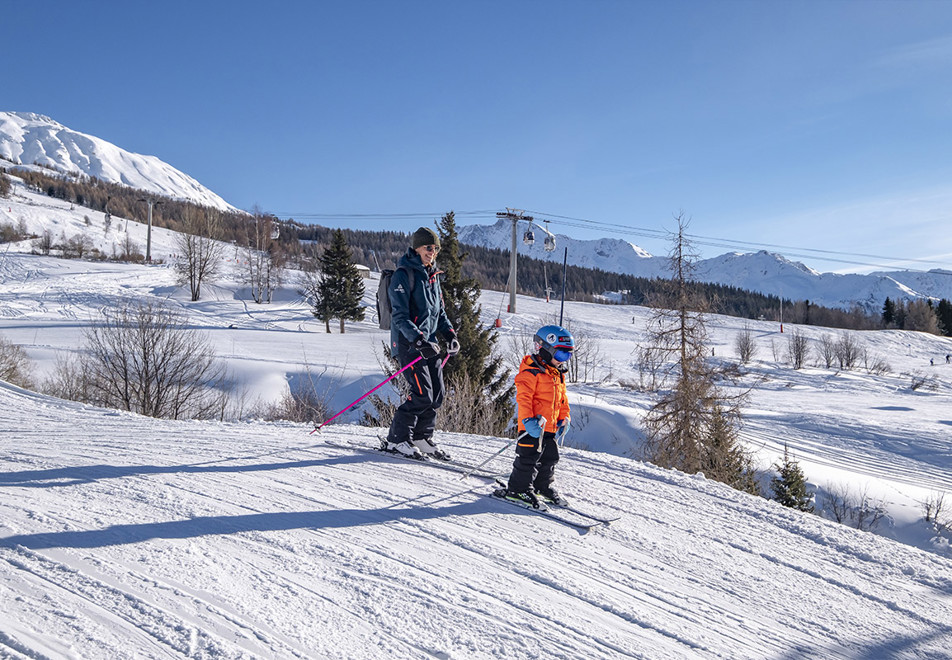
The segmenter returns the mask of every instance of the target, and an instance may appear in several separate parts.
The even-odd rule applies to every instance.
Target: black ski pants
[[[559,460],[559,451],[558,444],[555,439],[555,433],[545,432],[541,440],[523,432],[517,440],[516,456],[508,483],[509,490],[516,492],[525,492],[530,486],[535,490],[549,487],[554,482],[555,468]]]
[[[403,374],[409,386],[410,392],[407,399],[396,409],[387,440],[394,443],[431,438],[434,432],[437,410],[443,403],[445,392],[442,368],[442,357],[438,355],[428,359],[424,358],[405,370]],[[405,366],[418,356],[415,352],[401,351],[399,357],[401,366]]]

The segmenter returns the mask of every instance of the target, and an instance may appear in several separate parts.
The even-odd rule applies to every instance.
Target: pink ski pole
[[[356,400],[329,419],[325,421],[319,426],[310,432],[310,434],[320,431],[322,427],[328,424],[345,412],[351,409],[358,403],[417,362],[422,359],[422,355],[416,358],[391,376]]]

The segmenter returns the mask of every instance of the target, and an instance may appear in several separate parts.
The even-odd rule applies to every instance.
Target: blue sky
[[[352,0],[345,2],[68,2],[0,3],[6,64],[0,85],[0,109],[37,112],[132,151],[156,156],[189,174],[233,204],[329,225],[410,231],[452,208],[463,223],[488,223],[507,206],[552,219],[551,230],[580,238],[618,236],[661,255],[669,248],[657,235],[674,227],[673,216],[683,212],[704,256],[768,247],[821,270],[870,271],[868,264],[952,268],[952,2],[931,1],[525,1],[441,2]]]

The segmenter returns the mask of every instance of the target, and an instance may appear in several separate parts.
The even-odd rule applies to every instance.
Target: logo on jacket
[[[397,292],[401,293],[405,293],[405,291],[402,285],[403,284],[397,284],[395,288],[394,286],[394,291]]]

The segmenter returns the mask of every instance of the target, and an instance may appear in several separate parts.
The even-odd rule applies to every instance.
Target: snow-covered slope
[[[0,384],[0,427],[4,428],[0,480],[0,655],[17,658],[205,657],[344,658],[672,658],[946,658],[952,629],[952,561],[745,495],[706,480],[658,469],[624,458],[566,449],[560,470],[563,487],[584,507],[622,517],[608,528],[586,534],[486,497],[489,483],[396,459],[329,445],[325,440],[372,444],[374,429],[336,425],[313,437],[305,426],[161,421],[60,402]],[[440,433],[439,440],[460,458],[475,462],[502,447],[505,440]],[[505,472],[510,460],[499,458],[492,467]]]
[[[947,450],[952,392],[952,339],[897,331],[856,333],[869,362],[889,362],[890,373],[809,367],[795,372],[783,360],[788,335],[798,329],[814,347],[838,330],[777,324],[711,316],[711,347],[719,360],[735,360],[734,340],[745,326],[753,332],[757,353],[740,385],[751,390],[742,439],[765,471],[789,446],[819,498],[840,487],[864,495],[886,513],[874,536],[691,476],[658,470],[626,457],[639,446],[642,414],[654,396],[635,387],[641,374],[633,351],[644,342],[648,313],[643,308],[567,302],[565,321],[576,333],[588,377],[569,386],[573,423],[558,482],[581,505],[623,516],[609,528],[586,535],[486,498],[488,483],[373,454],[332,447],[325,440],[375,443],[377,430],[337,424],[312,437],[307,426],[255,422],[209,423],[160,421],[63,402],[0,385],[0,657],[99,658],[126,657],[753,658],[948,658],[952,600],[952,551],[923,516],[922,502],[952,491],[952,457]],[[329,335],[294,290],[293,274],[270,306],[251,304],[232,265],[196,304],[174,281],[175,233],[155,229],[152,252],[166,264],[140,265],[59,259],[28,254],[29,243],[0,246],[0,335],[26,348],[41,379],[83,345],[83,330],[124,299],[167,301],[207,336],[234,378],[231,413],[248,414],[309,376],[317,376],[333,410],[340,410],[385,379],[376,353],[385,336],[371,316]],[[107,229],[102,215],[20,189],[0,206],[0,221],[61,234],[86,233],[106,254],[115,240],[145,241],[145,226],[115,217]],[[559,305],[520,296],[520,315],[501,314],[498,347],[511,364],[527,334],[558,317]],[[440,433],[438,439],[462,460],[483,461],[505,445],[502,439]],[[505,295],[485,290],[480,301],[490,323]],[[512,455],[504,451],[492,468],[505,473]],[[365,302],[371,306],[377,279],[370,279]],[[343,415],[342,422],[358,420],[359,410]]]
[[[915,271],[880,272],[867,275],[851,274],[820,273],[799,262],[795,262],[775,253],[761,251],[753,253],[733,252],[697,262],[697,280],[726,285],[782,297],[786,300],[806,300],[829,307],[846,308],[858,304],[873,312],[880,310],[887,296],[893,299],[925,297],[952,299],[952,272],[937,270],[927,272]],[[542,231],[537,231],[537,240],[532,247],[524,244],[519,233],[518,254],[554,262],[561,266],[564,248],[568,248],[568,264],[649,278],[670,276],[667,257],[654,257],[638,246],[618,239],[579,240],[556,234],[556,251],[546,252],[542,246]],[[463,243],[509,251],[511,244],[511,222],[499,219],[494,225],[470,225],[459,228],[459,238]]]
[[[224,200],[192,178],[156,157],[131,153],[99,138],[72,130],[48,117],[34,113],[0,111],[0,157],[26,166],[41,165],[55,168],[63,172],[79,172],[105,181],[124,185],[178,199],[189,200],[199,204],[223,210],[236,210]]]

